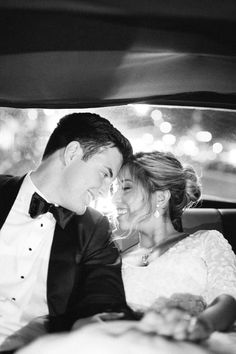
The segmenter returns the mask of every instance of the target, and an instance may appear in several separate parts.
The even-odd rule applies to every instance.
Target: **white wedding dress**
[[[122,273],[127,302],[134,310],[144,310],[150,306],[160,296],[170,297],[173,293],[190,293],[194,295],[202,295],[208,305],[216,296],[223,294],[229,294],[236,298],[236,257],[232,250],[231,246],[221,233],[215,230],[205,231],[198,231],[183,239],[177,243],[163,254],[155,259],[146,266],[138,266],[131,264],[129,255],[123,258]]]

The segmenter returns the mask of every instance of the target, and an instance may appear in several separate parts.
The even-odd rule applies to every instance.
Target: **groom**
[[[100,313],[123,312],[128,316],[129,310],[126,304],[121,276],[121,268],[119,252],[110,238],[111,234],[107,218],[89,207],[90,202],[106,192],[124,162],[132,153],[131,145],[127,139],[105,119],[95,114],[87,113],[75,113],[63,117],[50,137],[44,152],[42,160],[38,168],[22,177],[15,177],[7,175],[0,175],[0,337],[0,344],[5,343],[23,328],[40,316],[49,318],[49,332],[69,330],[77,320]],[[17,340],[9,345],[13,348],[18,345]]]

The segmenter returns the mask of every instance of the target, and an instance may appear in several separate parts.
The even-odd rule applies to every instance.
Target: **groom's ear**
[[[83,150],[79,142],[77,141],[72,141],[65,147],[64,152],[64,159],[65,165],[69,165],[75,158],[79,158],[82,159],[83,155]]]

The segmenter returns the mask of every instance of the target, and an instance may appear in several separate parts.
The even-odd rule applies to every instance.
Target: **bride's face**
[[[119,223],[119,228],[122,230],[129,230],[133,225],[138,230],[137,224],[134,224],[136,219],[143,215],[147,214],[147,206],[145,202],[144,193],[142,187],[138,185],[133,179],[128,169],[126,168],[119,173],[117,181],[115,183],[114,187],[113,202],[116,208],[117,212],[117,219]]]

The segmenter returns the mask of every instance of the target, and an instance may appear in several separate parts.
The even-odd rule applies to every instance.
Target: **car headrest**
[[[183,231],[189,233],[193,233],[198,230],[217,230],[221,232],[231,245],[236,254],[236,209],[224,209],[202,208],[194,208],[192,209],[188,209],[183,213],[182,217],[182,221]]]
[[[187,232],[188,233],[193,233],[197,231],[198,230],[217,230],[223,233],[222,217],[218,209],[202,209],[196,208],[194,209],[188,209],[183,213],[182,220],[183,231]]]

